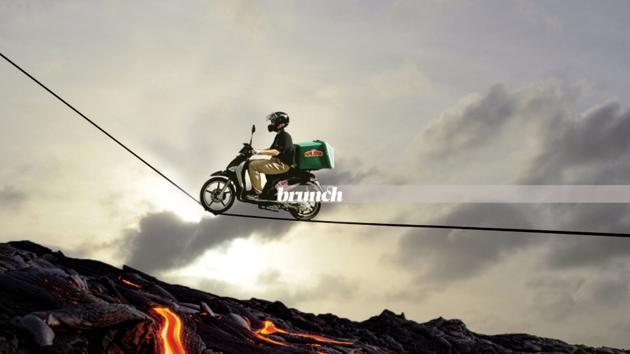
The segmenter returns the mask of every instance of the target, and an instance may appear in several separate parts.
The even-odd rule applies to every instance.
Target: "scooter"
[[[252,152],[252,140],[256,127],[252,124],[251,135],[249,143],[244,143],[237,156],[227,165],[226,169],[212,173],[210,178],[203,185],[200,192],[200,200],[204,209],[216,215],[226,212],[233,204],[235,200],[247,203],[257,204],[260,209],[272,211],[287,210],[296,220],[310,220],[318,214],[321,208],[321,201],[279,201],[277,195],[278,189],[282,188],[284,190],[299,189],[305,192],[324,192],[316,176],[308,170],[297,169],[295,162],[295,155],[289,169],[286,173],[265,176],[267,180],[261,195],[264,199],[251,198],[247,193],[246,186],[246,175]]]

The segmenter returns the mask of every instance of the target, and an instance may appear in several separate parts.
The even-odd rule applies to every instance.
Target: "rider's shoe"
[[[251,193],[253,194],[248,194],[247,197],[249,200],[259,202],[273,202],[274,200],[263,193],[259,194]]]
[[[261,195],[256,193],[255,191],[251,190],[245,192],[247,193],[245,194],[248,199],[257,201],[259,200],[263,200],[263,198],[261,198]]]

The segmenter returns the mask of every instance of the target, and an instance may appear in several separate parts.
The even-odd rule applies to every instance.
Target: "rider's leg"
[[[260,177],[258,173],[264,173],[267,175],[271,175],[284,173],[291,169],[289,165],[284,163],[276,158],[256,160],[250,162],[249,173],[250,171],[250,178],[252,181],[252,185],[258,195],[262,192]],[[256,163],[252,165],[252,164],[255,161]]]
[[[266,163],[268,160],[260,159],[256,159],[254,160],[250,160],[248,168],[248,172],[252,186],[252,190],[259,196],[262,191],[260,172],[260,165]]]
[[[256,170],[267,175],[272,175],[279,174],[287,172],[291,167],[287,164],[283,163],[283,162],[276,158],[272,158],[267,160],[263,163],[257,164]]]

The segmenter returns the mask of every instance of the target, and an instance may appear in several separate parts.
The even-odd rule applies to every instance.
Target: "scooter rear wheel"
[[[319,212],[321,208],[321,202],[317,201],[311,202],[301,202],[295,203],[294,207],[289,210],[290,214],[297,220],[310,220],[314,218]],[[306,182],[301,186],[306,186],[308,191],[322,191],[318,184],[311,182]]]
[[[228,178],[221,176],[214,176],[204,183],[200,192],[200,200],[204,209],[214,214],[220,214],[228,210],[234,202],[236,198],[235,190],[232,183]]]

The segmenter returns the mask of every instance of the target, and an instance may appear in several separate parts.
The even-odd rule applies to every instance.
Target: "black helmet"
[[[289,116],[287,113],[281,112],[275,112],[270,114],[265,118],[271,123],[268,125],[268,129],[270,132],[276,130],[275,127],[276,126],[280,124],[285,124],[286,127],[289,123]]]

